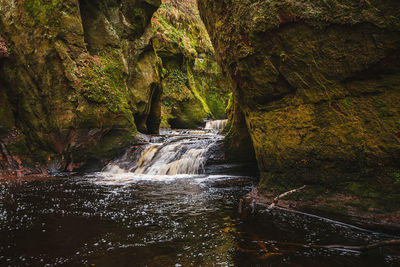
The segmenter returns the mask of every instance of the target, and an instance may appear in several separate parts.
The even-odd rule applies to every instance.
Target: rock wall
[[[227,126],[224,128],[223,132],[225,135],[224,143],[225,153],[225,157],[228,162],[241,163],[251,163],[251,165],[257,165],[254,149],[251,137],[247,128],[244,114],[240,108],[237,98],[231,94],[227,108],[228,122]],[[254,170],[253,173],[257,173]]]
[[[398,200],[400,177],[400,2],[395,0],[371,0],[367,1],[337,0],[320,1],[316,0],[198,0],[199,9],[216,51],[217,60],[232,82],[234,96],[252,139],[261,174],[260,188],[289,188],[306,183],[328,186],[356,194],[376,198],[383,196]]]
[[[160,104],[156,100],[161,91],[158,60],[152,49],[150,19],[160,4],[159,0],[69,0],[65,1],[53,0],[0,0],[0,34],[8,47],[9,58],[1,58],[0,93],[0,117],[3,158],[7,158],[6,154],[20,155],[30,161],[45,165],[56,161],[56,169],[76,170],[88,163],[95,163],[119,153],[121,149],[136,140],[137,129],[143,132],[157,132],[160,119]],[[11,170],[10,162],[6,160],[1,169]]]
[[[195,0],[164,0],[152,20],[154,38],[153,46],[163,65],[163,84],[162,109],[163,127],[186,128],[195,128],[202,125],[205,118],[221,119],[226,118],[225,110],[228,100],[229,89],[227,79],[222,74],[215,59],[213,47],[203,23],[200,18]]]

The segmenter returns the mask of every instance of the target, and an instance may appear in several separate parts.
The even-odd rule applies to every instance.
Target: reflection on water
[[[374,266],[395,265],[399,263],[396,251],[386,248],[381,251],[363,255],[355,251],[298,247],[291,243],[314,244],[363,244],[389,238],[384,235],[345,227],[302,215],[277,211],[270,213],[261,213],[245,219],[238,218],[236,212],[238,198],[252,189],[254,180],[247,177],[217,176],[170,176],[150,177],[145,175],[137,177],[127,174],[113,175],[101,173],[82,177],[61,178],[46,180],[13,182],[0,180],[0,227],[1,231],[0,250],[0,265],[61,265],[140,266],[173,266],[178,263],[184,266],[236,265],[241,266],[255,265],[264,266]]]
[[[232,186],[209,186],[227,179],[237,179],[233,177],[185,177],[153,180],[149,177],[141,179],[125,176],[112,178],[105,176],[92,176],[44,181],[9,182],[1,181],[1,189],[0,224],[1,228],[0,255],[0,263],[17,265],[41,262],[52,264],[70,264],[75,263],[112,265],[110,264],[161,265],[219,263],[233,263],[233,236],[223,230],[226,226],[233,224],[234,207],[237,198],[252,186],[251,180],[242,180]]]
[[[237,204],[241,196],[255,188],[255,178],[229,175],[205,175],[226,172],[230,167],[221,163],[218,157],[218,142],[223,139],[213,131],[172,131],[153,137],[149,145],[130,149],[120,158],[109,164],[103,172],[71,177],[56,177],[34,180],[0,180],[0,266],[74,266],[78,265],[99,266],[278,266],[400,266],[399,252],[390,247],[364,254],[350,250],[318,248],[309,244],[324,245],[329,244],[360,245],[393,238],[382,234],[374,233],[309,216],[276,210],[239,218],[237,212]],[[215,165],[204,169],[204,165],[210,161]],[[221,128],[222,121],[212,127]]]

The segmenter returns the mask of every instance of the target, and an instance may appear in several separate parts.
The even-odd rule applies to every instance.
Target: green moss
[[[166,88],[169,92],[170,91],[174,90],[174,88],[180,88],[184,86],[188,83],[188,78],[187,74],[179,69],[174,69],[169,72],[167,70],[166,74],[168,78],[168,80],[166,84]]]
[[[288,179],[288,178],[283,176],[282,174],[273,172],[263,172],[259,175],[261,175],[259,186],[260,190],[267,190],[273,192],[273,193],[278,195],[284,192],[286,192],[293,189],[293,188],[297,188],[303,185],[302,183],[297,180],[295,176],[292,177],[292,179]]]
[[[291,200],[312,201],[316,199],[321,196],[323,196],[327,198],[333,194],[333,192],[328,190],[327,189],[326,187],[317,185],[313,185],[315,186],[311,186],[305,187],[307,188],[296,193],[291,194],[284,198],[284,199]],[[282,189],[278,191],[275,192],[278,194],[284,193],[286,189]]]
[[[207,115],[198,101],[195,101],[191,100],[193,101],[188,101],[181,104],[180,111],[174,118],[169,120],[170,124],[174,125],[174,127],[179,128],[186,128],[193,129],[197,128],[203,124],[204,118],[208,116]]]
[[[201,103],[204,110],[209,116],[213,116],[211,111],[206,101],[200,93],[197,86],[193,76],[190,66],[188,61],[186,67],[187,71],[188,81],[190,88],[190,89],[193,94],[200,102]]]
[[[230,112],[233,108],[233,93],[229,93],[228,97],[229,95],[228,104],[226,106],[225,111],[226,113]]]
[[[25,8],[29,15],[33,18],[36,23],[39,23],[43,25],[47,25],[54,24],[57,18],[57,12],[54,12],[60,8],[63,2],[62,0],[27,0],[25,3]]]
[[[166,70],[166,74],[163,80],[163,98],[167,100],[165,104],[171,107],[173,105],[171,101],[175,100],[179,101],[183,101],[191,99],[191,93],[188,89],[187,85],[188,83],[188,79],[187,74],[178,68],[172,68],[174,69]]]
[[[352,100],[347,98],[345,100],[344,98],[343,104],[344,102],[344,106],[347,108],[350,108],[352,105]]]
[[[325,175],[322,169],[318,175],[320,180],[320,184],[308,184],[307,189],[291,195],[285,199],[307,201],[305,200],[315,201],[319,198],[327,199],[332,195],[337,194],[353,197],[346,204],[359,208],[360,210],[367,211],[371,209],[378,210],[382,212],[391,212],[400,209],[400,172],[397,170],[386,172],[367,171],[364,173],[355,173],[340,182],[333,183],[333,181],[327,182],[330,178],[324,178]],[[303,185],[296,179],[295,173],[293,173],[293,177],[290,181],[285,175],[271,172],[262,172],[259,186],[260,190],[271,192],[277,195]]]
[[[127,91],[123,68],[120,62],[116,57],[115,53],[113,54],[104,53],[100,58],[100,63],[97,59],[97,64],[92,61],[88,62],[86,66],[79,71],[82,73],[82,82],[79,87],[82,95],[90,102],[104,105],[111,112],[117,114],[122,113],[128,115],[127,117],[133,125],[134,122],[131,113],[127,98],[126,99]],[[79,111],[83,112],[84,110],[79,110]]]
[[[156,39],[155,40],[155,45],[156,49],[173,51],[176,53],[181,53],[190,58],[195,58],[200,53],[208,53],[214,50],[213,49],[206,30],[199,17],[193,3],[189,1],[187,4],[183,2],[178,5],[174,5],[170,3],[163,3],[153,17],[152,23]]]
[[[349,182],[346,187],[346,190],[352,194],[358,196],[366,198],[372,197],[370,198],[375,198],[379,196],[379,193],[372,187],[359,182]]]
[[[119,151],[134,140],[135,128],[134,115],[148,112],[150,84],[157,86],[159,73],[155,75],[149,71],[152,66],[150,61],[140,62],[144,57],[151,53],[151,32],[142,33],[149,27],[150,18],[156,9],[157,1],[120,1],[108,0],[96,1],[24,0],[9,4],[4,4],[0,9],[0,22],[1,34],[10,46],[12,53],[4,67],[6,71],[1,70],[0,101],[0,137],[5,137],[9,130],[16,127],[27,136],[13,144],[8,143],[8,149],[17,156],[28,155],[22,162],[30,161],[34,166],[36,162],[43,163],[53,156],[61,161],[62,153],[70,152],[76,166],[80,164],[78,158],[83,159],[92,152],[105,157],[108,151]],[[143,70],[149,76],[142,78],[138,73]],[[112,134],[102,136],[109,130]],[[140,82],[146,79],[142,88]],[[15,119],[12,113],[19,114]],[[2,87],[4,81],[8,88]]]
[[[232,121],[228,121],[226,125],[222,131],[221,130],[221,134],[225,135],[228,134],[232,127]]]
[[[341,191],[354,196],[358,197],[363,200],[359,204],[364,210],[368,210],[370,208],[378,209],[383,211],[388,212],[394,211],[400,209],[400,196],[399,192],[400,186],[399,178],[396,179],[396,176],[393,176],[392,181],[390,177],[381,176],[377,176],[377,180],[369,178],[364,178],[363,180],[351,182],[342,185],[344,186]]]
[[[226,118],[224,110],[227,100],[228,88],[224,84],[225,79],[221,74],[215,61],[211,42],[193,1],[180,1],[179,3],[169,2],[164,2],[152,18],[153,32],[153,47],[161,59],[164,71],[163,82],[163,100],[162,117],[163,125],[169,126],[169,122],[177,122],[182,127],[198,127],[204,118]],[[185,107],[191,106],[200,113],[197,115],[193,114],[191,109]],[[196,123],[189,122],[192,118]]]
[[[397,171],[393,172],[392,174],[392,177],[394,181],[395,186],[396,185],[400,185],[400,171],[395,172]]]

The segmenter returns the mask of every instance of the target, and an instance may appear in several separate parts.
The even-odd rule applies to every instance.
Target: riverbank
[[[367,229],[399,235],[400,233],[400,211],[395,211],[389,212],[376,208],[367,208],[364,203],[369,201],[349,194],[332,192],[326,189],[321,192],[321,188],[311,186],[307,186],[305,189],[290,195],[285,198],[279,200],[277,206],[287,209],[304,212],[334,220],[350,224]],[[270,191],[255,189],[243,197],[244,202],[248,206],[255,202],[257,209],[262,210],[268,209],[268,206],[273,202],[277,195]],[[318,190],[321,193],[317,194]]]

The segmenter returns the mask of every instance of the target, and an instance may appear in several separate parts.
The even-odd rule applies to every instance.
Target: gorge
[[[400,4],[395,0],[354,1],[350,0],[74,0],[0,0],[0,235],[0,265],[90,265],[163,266],[168,265],[283,266],[395,266],[400,263],[400,252],[397,245],[366,252],[329,246],[339,244],[352,248],[389,240],[400,240]],[[302,189],[284,197],[275,203],[273,198],[296,188]],[[278,207],[267,209],[273,201]]]

